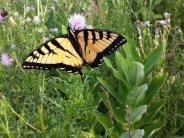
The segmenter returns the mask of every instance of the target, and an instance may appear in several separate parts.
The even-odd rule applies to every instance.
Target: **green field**
[[[184,4],[182,0],[90,0],[1,0],[0,5],[0,137],[5,138],[84,138],[176,138],[184,138],[184,27]],[[35,48],[47,40],[54,38],[67,33],[68,18],[75,13],[78,13],[85,17],[87,28],[102,29],[108,30],[119,33],[127,39],[127,43],[114,52],[109,56],[105,57],[102,65],[97,70],[87,66],[83,67],[82,71],[84,75],[84,84],[82,81],[80,75],[76,75],[59,70],[23,70],[22,64],[26,56]]]

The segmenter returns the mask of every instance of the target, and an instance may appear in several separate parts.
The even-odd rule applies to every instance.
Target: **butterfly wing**
[[[23,63],[23,65],[22,65],[24,69],[48,69],[57,68],[66,70],[68,72],[78,73],[82,67],[83,63],[83,61],[80,55],[76,52],[75,48],[75,44],[67,35],[63,35],[61,36],[53,39],[46,42],[36,49],[29,54],[26,59]]]
[[[111,53],[117,49],[117,48],[126,43],[127,40],[121,35],[118,34],[114,32],[103,30],[88,29],[86,30],[81,30],[74,32],[76,38],[78,42],[82,52],[83,57],[87,64],[88,64],[92,67],[98,67],[103,59],[103,56],[109,55]]]

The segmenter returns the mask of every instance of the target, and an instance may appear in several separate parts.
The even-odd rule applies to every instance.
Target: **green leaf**
[[[158,62],[163,51],[163,46],[159,46],[161,47],[156,48],[145,61],[144,63],[145,69],[145,74],[148,75],[148,73],[152,71],[152,70]]]
[[[136,84],[137,86],[142,83],[142,82],[144,79],[144,67],[142,63],[137,62],[133,62],[134,67],[135,66],[137,74],[136,72]]]
[[[111,62],[108,58],[104,57],[104,61],[107,67],[111,69],[113,69],[112,63]]]
[[[145,95],[145,93],[148,88],[147,84],[143,84],[145,85],[142,85],[138,87],[137,87],[130,91],[127,95],[127,100],[128,104],[135,105],[135,106],[139,104],[144,99]]]
[[[124,118],[124,114],[125,114],[123,111],[124,108],[122,106],[120,107],[116,107],[116,103],[112,100],[111,99],[111,104],[112,108],[113,116],[117,122],[118,122],[124,127],[125,126],[125,122],[123,118]]]
[[[124,87],[123,89],[127,91],[128,91],[129,87],[130,87],[126,80],[124,78],[126,77],[122,77],[121,74],[123,72],[118,71],[115,69],[113,69],[113,76],[121,81],[121,84],[120,85]]]
[[[132,39],[126,36],[127,42],[127,43],[123,48],[125,52],[127,58],[133,61],[139,61],[140,63],[141,59],[141,56],[140,58],[139,52],[136,46],[136,42]]]
[[[112,128],[111,120],[110,120],[109,116],[105,115],[96,114],[96,117],[97,119],[100,123],[105,129],[107,131],[111,128]]]
[[[137,129],[139,130],[134,130],[129,132],[125,132],[121,134],[120,138],[142,138],[144,135],[144,129]]]
[[[116,92],[114,88],[111,84],[106,81],[99,78],[98,79],[99,81],[108,92],[115,98],[117,99],[115,100],[117,100],[122,104],[123,104],[122,102],[122,98],[124,97],[120,97],[117,92]]]
[[[127,75],[128,71],[127,66],[129,66],[128,63],[129,65],[128,61],[126,61],[124,57],[118,52],[116,52],[115,58],[116,64],[118,71],[119,76],[122,76],[120,77],[125,78],[125,82],[126,81],[128,86],[130,86],[128,75],[128,73]]]
[[[147,138],[151,137],[154,133],[165,126],[165,123],[161,122],[157,122],[159,123],[154,123],[148,126],[144,127],[145,133],[144,137],[142,138]]]
[[[148,108],[148,110],[146,116],[144,116],[144,118],[140,121],[135,123],[134,127],[137,128],[139,128],[148,124],[153,123],[153,120],[157,113],[162,107],[163,105],[164,107],[164,102],[160,100],[161,101],[156,101],[156,102],[151,104]]]
[[[148,90],[147,90],[145,98],[143,102],[142,103],[142,104],[146,104],[150,103],[150,102],[156,93],[165,81],[167,76],[168,75],[164,75],[162,76],[157,76],[151,83],[148,87]]]
[[[62,25],[62,34],[63,34],[67,33],[67,29],[66,26]]]
[[[128,76],[131,86],[137,86],[142,83],[142,82],[144,79],[144,67],[142,63],[136,62],[132,62],[132,64],[129,64],[128,69]]]
[[[139,106],[139,107],[134,109],[127,113],[127,116],[126,114],[125,119],[127,122],[134,123],[140,120],[141,120],[141,119],[143,115],[147,110],[147,105],[141,105],[143,106]]]

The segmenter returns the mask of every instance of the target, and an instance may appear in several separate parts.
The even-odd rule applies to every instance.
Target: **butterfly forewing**
[[[98,67],[101,63],[102,57],[109,54],[125,43],[126,43],[126,39],[122,36],[114,32],[106,31],[102,30],[89,29],[85,30],[75,31],[76,38],[78,42],[81,49],[84,60],[92,67]]]
[[[28,56],[23,64],[23,68],[28,69],[46,69],[57,68],[64,69],[69,72],[79,72],[83,65],[83,60],[75,50],[71,41],[68,37],[67,35],[61,35],[63,36],[51,40],[43,44],[28,55]]]

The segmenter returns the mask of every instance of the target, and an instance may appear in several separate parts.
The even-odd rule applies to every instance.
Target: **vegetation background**
[[[67,137],[86,137],[90,138],[106,137],[139,138],[143,137],[166,138],[180,138],[184,137],[184,70],[184,40],[183,36],[184,24],[184,5],[183,0],[118,0],[22,0],[1,0],[0,5],[1,12],[0,27],[0,52],[1,56],[0,75],[0,137]],[[105,63],[97,70],[88,67],[83,69],[85,76],[84,85],[78,75],[69,74],[58,70],[52,71],[22,70],[21,63],[26,55],[46,40],[57,36],[66,32],[67,22],[68,17],[74,13],[80,13],[85,16],[88,24],[94,28],[100,28],[115,31],[123,35],[128,39],[128,43],[112,55],[105,59]],[[9,55],[10,65],[3,63],[3,54]],[[5,18],[2,14],[3,9],[9,13]]]

